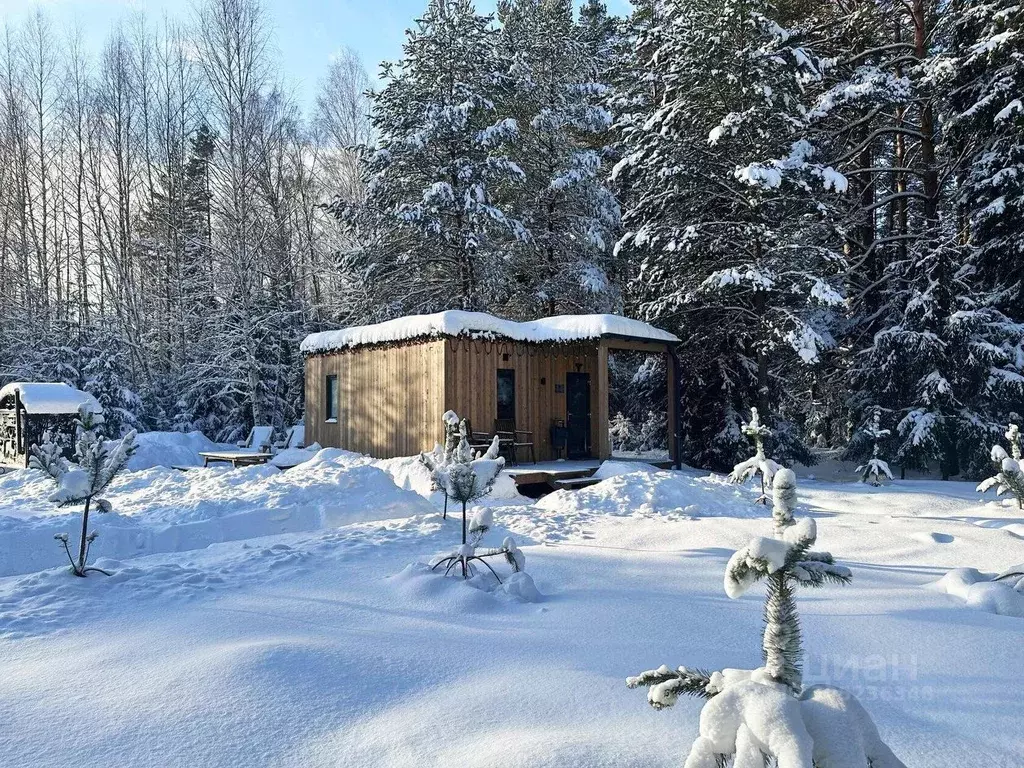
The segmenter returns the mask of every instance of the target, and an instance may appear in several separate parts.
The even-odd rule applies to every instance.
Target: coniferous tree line
[[[742,426],[756,406],[771,431],[771,455],[783,462],[809,458],[808,446],[842,448],[854,461],[869,459],[883,430],[879,452],[901,469],[932,468],[949,477],[985,471],[988,445],[1024,407],[1024,303],[1016,266],[1024,252],[1024,13],[1014,0],[970,2],[927,0],[639,0],[628,18],[611,17],[599,0],[502,0],[490,16],[466,0],[432,0],[411,26],[400,60],[383,65],[377,93],[351,56],[333,63],[314,115],[303,121],[272,68],[266,22],[250,0],[212,0],[183,28],[127,23],[94,61],[71,44],[57,60],[42,16],[7,34],[3,60],[2,252],[5,374],[73,379],[99,348],[129,426],[198,427],[222,436],[255,420],[284,423],[302,410],[298,339],[309,329],[453,308],[487,311],[518,319],[566,312],[625,311],[680,335],[685,453],[690,463],[726,470],[747,450]]]

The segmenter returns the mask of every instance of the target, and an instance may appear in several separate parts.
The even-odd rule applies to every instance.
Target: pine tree
[[[809,85],[807,121],[820,159],[842,171],[849,183],[846,194],[830,202],[836,225],[828,239],[842,249],[845,265],[842,284],[847,306],[836,329],[838,346],[826,352],[808,384],[813,410],[804,426],[823,447],[842,445],[850,438],[848,425],[870,419],[870,407],[877,401],[871,391],[850,380],[850,371],[861,359],[857,354],[870,345],[875,333],[893,323],[898,276],[886,266],[903,259],[922,233],[916,228],[912,208],[921,198],[922,179],[927,169],[908,160],[918,154],[919,118],[917,94],[925,104],[930,97],[928,89],[921,88],[922,70],[911,65],[916,48],[907,4],[873,3],[800,4],[800,25],[815,36],[815,52],[828,62],[820,81]]]
[[[667,374],[665,357],[661,355],[649,355],[643,352],[615,351],[608,356],[609,382],[609,413],[622,413],[628,433],[628,439],[617,444],[620,449],[628,451],[667,451]]]
[[[108,436],[118,438],[141,428],[142,401],[133,389],[131,368],[121,337],[111,329],[100,328],[88,343],[78,348],[85,359],[81,373],[83,381],[82,389],[94,396],[102,408],[104,429]]]
[[[445,432],[444,446],[436,445],[433,451],[421,453],[419,457],[420,461],[430,472],[433,490],[441,490],[444,494],[443,520],[447,518],[448,496],[446,481],[447,471],[452,464],[471,460],[468,450],[468,440],[463,449],[463,442],[466,438],[466,422],[460,420],[454,411],[449,410],[442,416]],[[495,435],[488,450],[477,458],[492,460],[499,458],[499,436]]]
[[[505,313],[523,317],[612,310],[619,302],[612,283],[611,249],[619,222],[619,204],[603,183],[605,159],[598,146],[611,125],[611,116],[603,104],[606,86],[598,81],[599,69],[592,46],[600,43],[584,40],[581,28],[574,23],[571,0],[502,0],[497,7],[501,29],[497,37],[498,61],[507,62],[501,81],[499,112],[516,123],[518,131],[509,148],[510,158],[524,173],[521,183],[504,188],[501,195],[529,233],[529,238],[513,244],[510,253],[514,279],[508,285]]]
[[[998,496],[1012,494],[1016,501],[1019,509],[1024,509],[1024,465],[1022,465],[1022,457],[1019,426],[1011,423],[1006,431],[1005,436],[1011,447],[1011,454],[1007,455],[1006,451],[998,444],[992,447],[990,455],[992,461],[995,465],[997,471],[995,475],[988,478],[978,485],[977,491],[983,493],[994,487]]]
[[[46,437],[42,445],[31,447],[31,466],[44,472],[54,480],[58,489],[48,499],[62,507],[83,504],[83,514],[78,557],[74,558],[68,545],[69,537],[65,532],[54,537],[63,545],[75,576],[85,577],[91,570],[111,575],[104,570],[87,565],[90,546],[99,534],[89,530],[89,513],[93,505],[102,512],[111,512],[110,502],[100,496],[126,464],[135,450],[135,430],[130,430],[109,448],[97,429],[103,422],[103,417],[82,406],[77,421],[79,431],[73,464],[64,458],[60,449]]]
[[[684,389],[694,394],[683,403],[686,460],[702,466],[731,467],[743,448],[739,412],[745,401],[779,414],[777,451],[781,458],[811,460],[784,414],[799,407],[784,385],[833,345],[832,325],[843,299],[833,284],[843,259],[828,243],[832,199],[847,188],[846,178],[816,158],[817,149],[807,135],[806,85],[822,79],[822,65],[794,33],[778,25],[767,3],[731,2],[711,5],[693,0],[675,0],[655,8],[656,21],[637,43],[648,55],[647,67],[654,72],[650,105],[637,97],[637,111],[620,119],[623,155],[614,172],[616,186],[627,190],[623,221],[626,232],[617,246],[621,257],[634,265],[629,285],[629,302],[644,319],[680,329]]]
[[[597,75],[596,82],[601,84],[604,92],[610,91],[615,68],[615,47],[621,40],[618,19],[608,14],[607,5],[600,0],[585,0],[579,8],[578,21],[578,35]]]
[[[1016,0],[954,0],[945,10],[939,36],[944,47],[933,66],[935,79],[943,90],[945,150],[957,160],[956,202],[960,218],[958,228],[971,245],[981,287],[998,295],[997,307],[1017,321],[1024,320],[1024,287],[1019,279],[1019,265],[1024,252],[1024,50],[1024,7]]]
[[[207,381],[204,387],[194,378],[210,355],[210,332],[217,309],[214,300],[214,255],[212,246],[210,173],[214,150],[214,134],[204,122],[190,139],[187,155],[160,173],[157,185],[140,219],[135,250],[149,266],[145,273],[159,304],[146,340],[150,356],[147,375],[140,392],[146,414],[145,422],[150,428],[190,430],[204,426],[204,411],[211,406],[211,390],[217,385]],[[204,391],[201,396],[191,397],[198,384]],[[205,370],[204,375],[215,378],[215,372]]]
[[[829,553],[812,551],[817,535],[815,521],[809,518],[776,526],[776,538],[756,538],[730,558],[725,574],[725,589],[730,598],[740,598],[754,583],[763,579],[767,585],[762,643],[763,666],[756,670],[728,669],[711,673],[697,668],[663,666],[626,679],[628,688],[649,687],[648,701],[656,710],[673,706],[682,694],[706,699],[700,718],[700,734],[691,747],[686,762],[687,768],[721,768],[726,765],[759,766],[771,764],[787,767],[840,764],[854,768],[905,768],[881,739],[869,716],[851,693],[829,685],[803,686],[801,663],[803,644],[795,598],[795,588],[850,583],[850,570],[836,563]],[[795,501],[795,479],[787,469],[779,472],[785,488],[793,487],[792,499],[786,491],[787,501]]]
[[[775,475],[780,469],[780,465],[772,459],[767,457],[765,451],[765,440],[772,435],[772,431],[766,426],[761,423],[757,407],[751,409],[751,416],[750,421],[743,424],[740,431],[754,444],[755,452],[753,456],[735,465],[729,476],[730,482],[741,484],[745,483],[751,478],[757,475],[760,479],[761,493],[756,502],[767,505],[766,489],[771,487]]]
[[[998,433],[1024,391],[1022,372],[1024,327],[1010,320],[977,290],[975,266],[963,248],[947,241],[933,248],[913,251],[905,261],[891,264],[899,288],[894,304],[902,308],[890,326],[876,333],[872,345],[862,353],[854,371],[854,387],[898,414],[894,460],[903,468],[927,469],[937,463],[943,480],[964,472],[975,474],[984,463],[983,445],[987,438]]]
[[[421,454],[421,460],[431,471],[433,483],[445,493],[445,517],[449,498],[461,505],[461,544],[456,551],[439,559],[432,565],[432,571],[443,567],[445,576],[457,569],[461,570],[462,578],[468,579],[475,575],[474,563],[483,564],[500,583],[501,579],[486,560],[492,557],[503,557],[516,574],[525,568],[525,557],[511,537],[506,537],[500,548],[481,551],[477,549],[483,536],[492,527],[492,513],[485,508],[469,519],[467,511],[467,504],[488,494],[504,465],[504,458],[498,455],[498,440],[496,435],[488,451],[478,457],[474,457],[467,438],[467,424],[451,410],[443,415],[446,435],[445,447],[436,446],[432,453]]]
[[[366,203],[352,206],[341,200],[332,208],[362,245],[346,259],[345,268],[367,284],[367,314],[381,316],[456,308],[475,310],[487,308],[508,283],[504,253],[512,241],[528,239],[529,232],[498,200],[497,192],[520,184],[525,175],[506,152],[520,131],[514,119],[500,116],[493,101],[499,81],[491,17],[476,14],[470,0],[431,0],[425,13],[408,33],[400,62],[383,64],[382,79],[388,83],[374,98],[372,120],[379,144],[364,152],[362,164],[367,183]]]
[[[880,458],[880,444],[892,433],[887,429],[880,427],[881,408],[877,406],[873,410],[871,421],[860,430],[865,442],[869,442],[871,446],[871,456],[866,462],[856,468],[856,472],[861,475],[861,481],[877,487],[882,484],[881,480],[883,476],[892,481],[893,476],[887,462]]]
[[[634,426],[631,420],[620,411],[609,421],[609,441],[613,454],[617,451],[631,451],[636,450],[636,442],[634,434]]]

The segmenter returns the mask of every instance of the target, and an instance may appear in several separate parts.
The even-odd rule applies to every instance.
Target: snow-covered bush
[[[857,467],[856,471],[861,477],[861,482],[868,483],[876,487],[882,484],[881,478],[885,477],[892,481],[893,477],[887,462],[879,457],[880,442],[890,434],[890,430],[880,428],[880,408],[876,406],[873,411],[872,420],[861,431],[866,439],[872,441],[872,455],[864,464]]]
[[[81,534],[77,562],[68,545],[69,537],[66,532],[55,536],[62,544],[71,563],[73,575],[84,577],[90,570],[110,575],[101,569],[87,566],[89,549],[98,534],[88,530],[89,514],[93,505],[102,512],[110,512],[110,502],[99,496],[125,466],[135,449],[135,430],[129,430],[119,441],[105,442],[97,429],[103,422],[103,417],[84,406],[79,410],[77,443],[73,462],[67,461],[47,433],[42,444],[31,448],[31,465],[49,475],[56,482],[57,490],[48,499],[61,507],[84,503]]]
[[[706,699],[700,717],[699,735],[689,752],[685,768],[761,768],[772,765],[782,768],[812,768],[839,766],[846,768],[905,768],[881,739],[867,712],[851,693],[830,685],[803,686],[801,663],[803,647],[795,599],[795,587],[848,583],[852,577],[848,569],[835,563],[830,553],[812,551],[817,536],[814,519],[791,520],[796,486],[791,472],[783,469],[776,477],[776,505],[791,515],[784,526],[777,518],[775,538],[758,537],[733,555],[727,566],[724,583],[728,597],[738,598],[762,578],[767,584],[762,645],[763,666],[755,670],[729,669],[712,672],[696,668],[663,666],[626,679],[628,688],[649,687],[648,701],[656,710],[673,706],[682,694]]]
[[[977,491],[983,493],[994,487],[998,495],[1012,494],[1017,502],[1018,508],[1024,509],[1024,470],[1021,463],[1022,456],[1021,452],[1019,427],[1015,424],[1010,424],[1005,434],[1011,448],[1011,456],[999,445],[994,445],[991,450],[990,456],[997,469],[997,473],[981,482],[977,487]]]
[[[761,483],[761,494],[757,500],[758,503],[767,504],[766,488],[770,488],[775,474],[781,467],[773,460],[766,457],[764,447],[764,439],[771,435],[771,430],[760,422],[758,410],[755,406],[751,411],[751,420],[742,425],[741,432],[754,443],[755,454],[748,459],[735,465],[729,476],[729,480],[734,483],[741,484],[745,483],[754,476],[759,476]]]
[[[459,567],[464,578],[470,578],[474,573],[473,560],[483,564],[501,581],[485,558],[503,556],[514,572],[521,572],[525,565],[525,557],[510,537],[506,538],[500,548],[477,551],[483,535],[492,527],[492,511],[486,508],[478,511],[470,521],[467,516],[468,503],[487,495],[504,466],[504,458],[498,455],[498,440],[496,436],[488,450],[480,455],[474,456],[468,441],[466,423],[451,410],[443,415],[446,433],[445,447],[436,446],[433,452],[421,454],[421,460],[430,469],[433,483],[445,495],[445,518],[449,499],[462,504],[462,530],[461,545],[457,550],[434,563],[433,569],[444,567],[446,575]]]

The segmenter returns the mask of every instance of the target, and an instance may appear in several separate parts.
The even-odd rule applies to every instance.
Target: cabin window
[[[338,379],[337,375],[326,375],[325,392],[325,420],[328,422],[337,422],[338,418]]]
[[[497,413],[496,415],[498,419],[515,419],[515,369],[498,369],[497,374]]]

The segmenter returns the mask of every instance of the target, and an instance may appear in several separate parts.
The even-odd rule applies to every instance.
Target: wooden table
[[[231,463],[233,467],[258,465],[266,463],[273,455],[269,453],[257,452],[247,452],[226,451],[222,452],[201,452],[198,454],[204,458],[204,467],[209,466],[211,462],[220,462]]]

